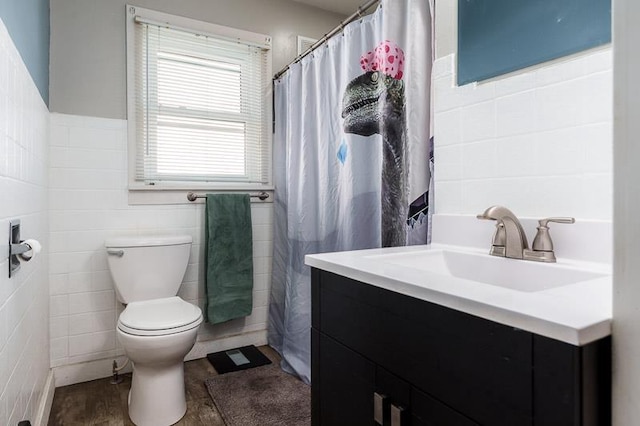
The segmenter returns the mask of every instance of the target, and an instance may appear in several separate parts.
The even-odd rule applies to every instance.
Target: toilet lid
[[[146,335],[170,334],[193,328],[199,325],[202,321],[202,314],[200,309],[196,306],[183,300],[178,297],[172,297],[129,303],[125,309],[119,317],[118,326],[121,330],[131,334]]]

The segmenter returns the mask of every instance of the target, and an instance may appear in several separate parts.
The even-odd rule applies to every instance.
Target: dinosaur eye
[[[379,78],[379,72],[376,72],[372,73],[371,77],[370,77],[372,82],[377,82]]]

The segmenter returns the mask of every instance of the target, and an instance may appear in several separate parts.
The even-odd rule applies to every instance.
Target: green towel
[[[206,321],[215,324],[250,315],[252,311],[253,267],[252,230],[250,200],[249,194],[207,194],[206,198],[205,221],[205,271],[206,281],[205,290],[206,294],[205,311]]]

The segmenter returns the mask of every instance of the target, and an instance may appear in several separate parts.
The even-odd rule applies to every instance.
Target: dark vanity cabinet
[[[312,274],[312,426],[408,426],[579,426],[610,426],[610,337],[579,347],[544,337],[314,268]]]

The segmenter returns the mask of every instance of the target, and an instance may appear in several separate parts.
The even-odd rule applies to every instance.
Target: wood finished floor
[[[131,384],[131,374],[125,374],[123,382],[117,385],[110,384],[111,378],[102,379],[56,388],[48,426],[90,425],[111,426],[135,426],[129,418],[127,402],[128,394]],[[187,414],[175,425],[186,426],[226,426],[216,407],[209,396],[204,383],[206,379],[218,374],[205,357],[204,359],[185,362],[185,377],[187,408]],[[261,346],[260,350],[275,363],[279,363],[280,359],[277,353],[268,346]]]

